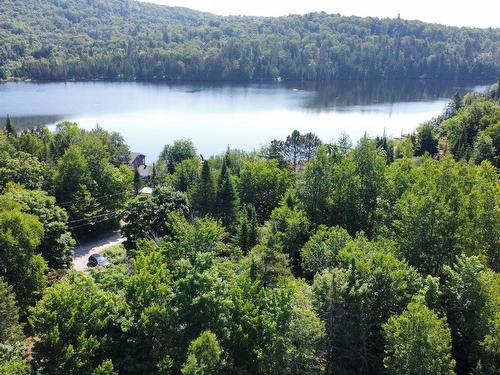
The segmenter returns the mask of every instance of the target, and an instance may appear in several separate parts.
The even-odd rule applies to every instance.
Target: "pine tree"
[[[216,198],[216,191],[214,181],[209,163],[205,160],[203,164],[199,180],[196,186],[193,199],[193,206],[198,215],[203,217],[214,213],[215,204]]]
[[[157,175],[156,171],[156,167],[154,163],[153,162],[152,169],[151,186],[153,188],[155,187],[156,183]]]
[[[452,107],[455,113],[456,112],[462,107],[463,103],[463,99],[459,92],[456,92],[453,98]]]
[[[248,229],[247,245],[249,249],[253,248],[257,243],[258,237],[258,222],[255,207],[251,204],[247,206]]]
[[[9,115],[7,115],[6,125],[5,129],[7,134],[10,136],[11,136],[15,137],[17,134],[16,130],[13,125]]]
[[[239,223],[237,239],[238,239],[238,244],[242,251],[246,254],[248,251],[249,246],[248,245],[248,222],[247,215],[246,206],[243,207],[243,212],[240,218],[240,223]]]
[[[224,160],[221,171],[221,175],[219,179],[216,203],[217,209],[217,214],[223,225],[231,232],[234,231],[237,214],[237,198],[236,191],[226,164],[226,160]]]
[[[137,169],[135,169],[134,172],[134,190],[136,194],[140,194],[139,193],[143,186],[143,181]]]

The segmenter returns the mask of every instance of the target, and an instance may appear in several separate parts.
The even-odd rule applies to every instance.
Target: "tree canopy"
[[[274,18],[252,17],[223,17],[182,8],[161,6],[135,1],[107,0],[90,1],[68,0],[63,2],[56,0],[4,0],[0,5],[0,79],[19,78],[42,79],[88,79],[92,78],[123,79],[267,81],[326,81],[336,79],[456,78],[497,79],[499,71],[499,29],[483,29],[450,27],[397,18],[347,17],[337,14],[315,13]]]

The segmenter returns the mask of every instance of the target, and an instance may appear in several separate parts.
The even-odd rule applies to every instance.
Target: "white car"
[[[104,257],[99,254],[92,254],[89,258],[88,260],[87,267],[92,268],[99,266],[104,268],[108,266],[109,264],[108,260]]]

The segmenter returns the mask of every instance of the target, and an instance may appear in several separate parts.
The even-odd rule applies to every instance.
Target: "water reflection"
[[[190,138],[204,155],[223,152],[229,146],[246,150],[251,150],[274,139],[283,139],[294,130],[317,133],[324,141],[330,141],[346,131],[354,141],[367,132],[373,136],[384,133],[395,136],[413,131],[420,123],[438,115],[455,92],[464,92],[473,88],[481,90],[480,82],[427,81],[341,81],[326,85],[290,83],[284,84],[267,84],[185,83],[174,84],[139,82],[112,82],[16,83],[0,84],[0,116],[11,115],[17,127],[45,124],[53,125],[63,119],[74,121],[86,129],[92,129],[98,124],[108,130],[120,132],[132,149],[147,154],[150,161],[157,157],[164,145],[180,138]]]
[[[12,116],[11,118],[17,129],[28,129],[37,127],[62,121],[65,119],[65,115],[30,115],[28,116]],[[6,117],[0,116],[0,124],[6,124]]]
[[[387,80],[383,81],[340,81],[330,84],[312,84],[290,85],[300,90],[304,90],[315,93],[302,103],[304,107],[313,110],[321,111],[340,110],[344,107],[359,106],[363,106],[388,103],[422,101],[428,101],[446,98],[450,98],[457,92],[464,94],[472,88],[479,90],[484,90],[486,86],[482,87],[481,82],[470,82],[464,81],[460,82],[431,80]]]

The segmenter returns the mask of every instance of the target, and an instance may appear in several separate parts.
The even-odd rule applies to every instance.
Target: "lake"
[[[224,152],[228,146],[244,150],[258,149],[272,139],[283,139],[296,128],[301,132],[314,132],[324,141],[332,141],[345,132],[355,141],[367,133],[372,136],[381,135],[397,136],[411,132],[421,123],[439,114],[456,91],[464,93],[470,90],[483,91],[487,87],[481,82],[426,81],[341,81],[323,85],[311,84],[258,84],[186,83],[178,84],[139,82],[65,82],[43,83],[0,83],[0,117],[10,114],[18,128],[44,124],[54,127],[59,120],[75,121],[86,130],[98,125],[105,129],[121,133],[133,151],[145,153],[150,161],[156,159],[164,145],[178,139],[191,139],[204,156]]]

